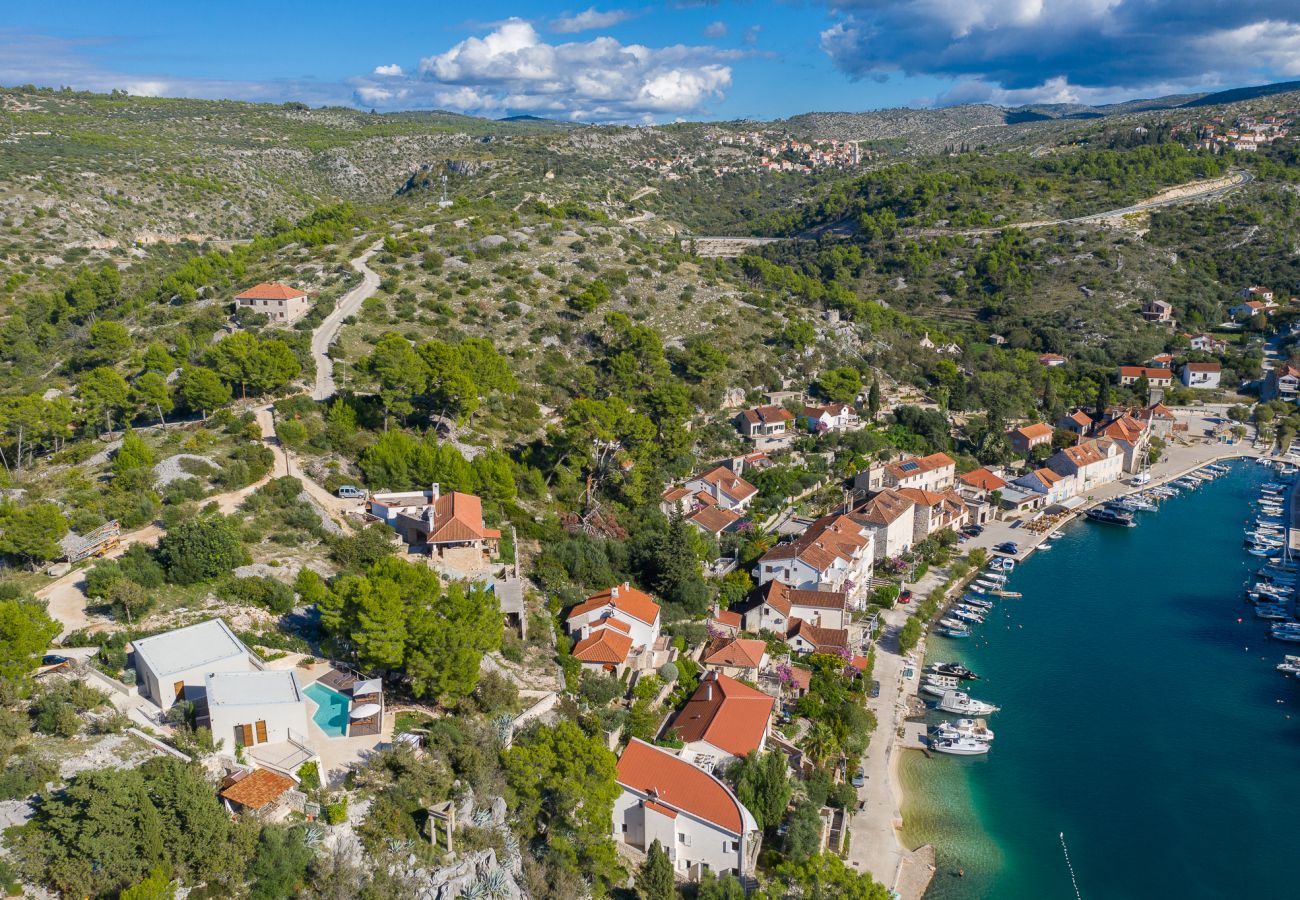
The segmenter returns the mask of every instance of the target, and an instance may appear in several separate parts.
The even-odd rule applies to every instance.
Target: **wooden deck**
[[[354,705],[366,703],[376,703],[382,708],[380,713],[364,719],[349,720],[347,736],[352,737],[372,736],[381,734],[383,718],[383,695],[374,692],[364,695],[354,695],[353,688],[362,682],[355,676],[332,667],[318,678],[319,682],[349,697]]]

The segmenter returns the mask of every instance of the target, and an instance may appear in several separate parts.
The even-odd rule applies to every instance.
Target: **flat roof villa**
[[[209,674],[206,678],[207,718],[215,740],[230,741],[229,747],[251,747],[259,744],[284,742],[295,739],[305,744],[307,740],[307,706],[296,673],[290,670],[267,670],[251,672],[223,672]]]
[[[265,665],[235,635],[223,620],[213,619],[137,640],[132,643],[139,692],[165,711],[180,700],[197,701],[205,695],[205,678],[212,672],[251,672],[261,670]]]

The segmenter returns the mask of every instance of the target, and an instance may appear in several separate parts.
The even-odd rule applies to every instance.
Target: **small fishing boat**
[[[962,621],[975,624],[983,624],[985,620],[983,616],[971,609],[963,608],[957,608],[952,611],[952,615]]]
[[[1291,622],[1279,623],[1273,624],[1270,628],[1270,634],[1273,638],[1287,642],[1300,643],[1300,623]]]
[[[988,715],[998,712],[1000,708],[992,704],[972,698],[964,692],[956,690],[950,690],[939,701],[938,708],[943,711],[960,715],[971,716],[979,716]]]
[[[989,743],[967,738],[957,738],[953,739],[939,739],[930,741],[930,749],[936,752],[950,755],[967,756],[983,755],[988,753],[990,748]]]
[[[1001,590],[1002,591],[995,591],[991,592],[994,597],[1011,599],[1024,597],[1022,593],[1018,592]]]
[[[1281,544],[1273,545],[1253,545],[1247,548],[1247,552],[1255,556],[1269,558],[1280,555],[1282,548]]]
[[[1050,533],[1049,537],[1054,540],[1062,540],[1065,536],[1064,532],[1060,530],[1055,530]]]
[[[995,605],[991,602],[986,600],[970,597],[965,597],[962,602],[967,606],[983,610],[992,610]]]
[[[1036,549],[1042,551],[1046,551],[1052,549],[1052,544],[1048,542],[1045,542],[1038,545]]]
[[[1280,604],[1267,604],[1262,602],[1255,605],[1254,610],[1256,617],[1261,619],[1281,621],[1289,618],[1289,614],[1286,607]]]
[[[949,626],[942,626],[937,630],[940,635],[955,639],[962,639],[971,637],[972,633],[969,628],[965,627]]]

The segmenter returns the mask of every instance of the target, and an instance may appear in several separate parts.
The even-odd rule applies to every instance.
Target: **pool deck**
[[[354,734],[344,737],[329,736],[318,726],[312,717],[308,716],[308,744],[320,760],[322,780],[331,783],[340,783],[351,765],[363,762],[379,750],[391,747],[395,715],[386,711],[374,734]],[[324,676],[328,674],[341,677],[327,662],[314,662],[308,666],[299,666],[304,655],[291,653],[285,657],[267,663],[267,668],[291,669],[297,672],[304,687],[319,681],[325,686],[338,690]]]

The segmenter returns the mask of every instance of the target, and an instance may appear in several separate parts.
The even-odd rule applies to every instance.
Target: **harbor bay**
[[[967,641],[932,638],[926,662],[958,660],[982,676],[963,687],[971,696],[1002,707],[988,722],[997,737],[988,755],[964,758],[907,752],[900,762],[907,845],[934,844],[938,869],[926,897],[938,899],[1071,897],[1075,892],[1061,839],[1063,835],[1082,897],[1294,897],[1294,880],[1276,860],[1285,860],[1294,837],[1292,793],[1284,788],[1300,764],[1300,691],[1275,669],[1294,645],[1268,639],[1268,627],[1243,599],[1248,576],[1264,562],[1243,550],[1241,533],[1253,518],[1260,486],[1277,476],[1272,468],[1239,461],[1226,476],[1164,501],[1157,512],[1138,512],[1134,529],[1078,520],[1046,553],[1036,553],[1018,566],[1008,585],[1023,597],[1001,600]]]

